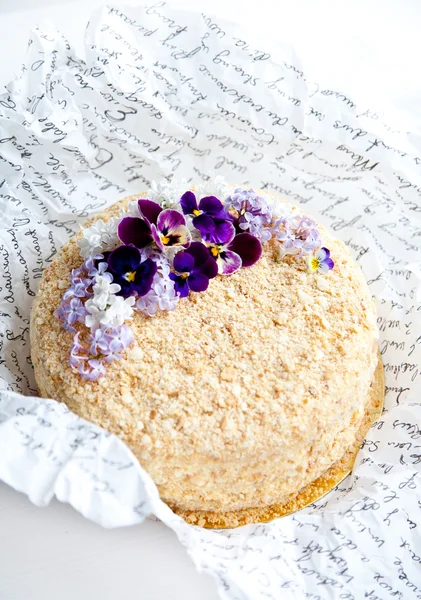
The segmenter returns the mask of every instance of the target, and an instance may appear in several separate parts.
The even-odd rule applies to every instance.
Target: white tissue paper
[[[174,530],[199,569],[215,575],[221,599],[235,600],[302,600],[421,599],[421,375],[421,250],[421,134],[399,130],[399,122],[386,122],[375,106],[358,106],[351,97],[309,80],[291,46],[261,40],[211,15],[176,11],[161,3],[129,9],[106,7],[94,14],[86,30],[86,62],[77,57],[67,41],[55,30],[34,31],[20,76],[0,96],[0,351],[0,479],[26,494],[38,505],[46,505],[54,495],[104,527],[136,524],[152,513]],[[170,193],[178,179],[210,186],[219,175],[231,182],[276,192],[300,205],[343,239],[362,268],[377,302],[380,343],[387,385],[384,414],[371,429],[358,455],[353,474],[327,496],[296,514],[268,523],[222,532],[204,530],[185,523],[160,501],[157,489],[127,447],[115,437],[73,415],[63,404],[37,398],[29,347],[29,314],[39,280],[59,249],[86,218],[125,196],[146,191],[154,180],[165,178]],[[418,106],[412,106],[414,121]]]

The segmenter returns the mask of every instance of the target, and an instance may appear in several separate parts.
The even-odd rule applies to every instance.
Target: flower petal
[[[242,265],[242,261],[240,256],[236,253],[230,250],[225,250],[220,254],[216,260],[218,267],[218,271],[220,274],[229,275],[240,269]]]
[[[159,249],[163,252],[165,248],[164,244],[162,243],[160,234],[155,224],[151,224],[151,233],[153,241],[154,241]]]
[[[110,254],[108,258],[108,265],[110,270],[116,274],[122,274],[136,270],[141,260],[141,251],[136,247],[127,245],[123,245],[118,247],[113,251]]]
[[[227,245],[234,239],[235,235],[235,229],[234,225],[230,222],[225,220],[218,219],[214,219],[215,229],[213,235],[213,242],[217,244]]]
[[[224,209],[223,205],[218,198],[213,196],[209,196],[201,199],[199,203],[199,209],[209,215],[215,217],[221,215],[221,213],[224,213]]]
[[[192,242],[186,253],[190,254],[194,259],[194,266],[197,267],[207,262],[209,258],[209,250],[205,245],[200,242]]]
[[[181,197],[180,202],[182,210],[184,214],[194,214],[193,211],[198,209],[196,197],[194,193],[190,191],[186,191]]]
[[[209,257],[206,263],[201,267],[200,271],[210,279],[215,277],[218,273],[218,267],[217,263],[213,257],[209,255]]]
[[[215,244],[228,245],[233,239],[235,235],[235,226],[230,222],[225,220],[213,218],[206,215],[201,215],[193,219],[193,224],[200,232],[204,241]]]
[[[138,205],[139,211],[142,217],[143,217],[150,223],[157,224],[157,219],[159,215],[163,210],[161,206],[157,203],[153,201],[146,199],[138,199]]]
[[[123,276],[120,280],[120,284],[119,284],[121,288],[117,295],[122,297],[125,298],[129,297],[135,294],[136,291],[134,281],[127,281]]]
[[[150,259],[145,260],[147,261],[142,262],[139,266],[136,271],[136,275],[133,283],[133,287],[139,296],[144,296],[150,291],[154,277],[157,271],[157,264]]]
[[[202,236],[203,240],[210,242],[214,241],[213,240],[213,235],[215,231],[215,225],[214,220],[210,217],[203,214],[193,218],[192,222],[194,227],[199,231]]]
[[[318,258],[312,255],[311,255],[306,258],[309,271],[314,273],[315,272],[319,270],[320,262]]]
[[[192,242],[189,248],[183,254],[187,254],[191,255],[194,259],[194,267],[195,271],[200,272],[205,275],[210,279],[216,276],[218,272],[218,268],[215,259],[210,255],[209,250],[205,245],[200,242]],[[194,269],[192,267],[188,269],[190,272]]]
[[[174,273],[170,273],[169,276],[174,282],[174,288],[176,293],[179,293],[180,297],[183,298],[189,295],[189,289],[188,278],[183,279],[183,278],[179,276]]]
[[[330,251],[326,248],[321,248],[315,252],[315,256],[320,262],[323,261],[330,256]]]
[[[152,239],[150,228],[148,223],[139,218],[133,217],[124,217],[118,225],[118,236],[123,243],[124,244],[132,244],[141,249],[151,243]]]
[[[251,266],[257,262],[261,256],[262,252],[262,246],[259,240],[254,236],[248,233],[241,233],[235,236],[229,247],[230,250],[238,254],[241,258],[243,267],[247,267]]]
[[[334,261],[330,258],[326,258],[326,259],[320,262],[319,266],[319,270],[325,272],[329,271],[329,270],[333,269],[334,265]]]
[[[181,225],[186,225],[186,221],[184,216],[178,211],[173,209],[166,209],[161,212],[158,217],[156,224],[159,231],[165,236],[171,234],[173,230],[177,229]]]
[[[204,274],[197,271],[193,271],[193,273],[188,277],[188,281],[190,289],[195,292],[203,292],[208,288],[209,284],[209,278]]]
[[[179,252],[174,258],[173,264],[174,268],[177,272],[190,272],[193,270],[195,263],[194,257],[190,255],[189,251],[184,252]],[[207,252],[206,247],[205,250]],[[209,253],[208,254],[209,257]]]
[[[191,240],[191,233],[186,225],[181,225],[169,232],[170,241],[164,246],[167,248],[173,246],[182,246],[186,247],[190,246]]]

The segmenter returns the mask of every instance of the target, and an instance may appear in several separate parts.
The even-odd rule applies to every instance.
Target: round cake
[[[85,223],[84,229],[67,243],[45,271],[31,313],[32,358],[40,395],[64,402],[75,413],[123,439],[158,486],[161,498],[190,521],[203,524],[212,513],[228,526],[255,519],[258,512],[286,501],[333,466],[355,443],[361,429],[378,360],[378,349],[375,306],[361,271],[344,244],[294,206],[258,191],[235,189],[220,204],[196,198],[192,187],[182,198],[159,208],[146,194],[124,199]]]

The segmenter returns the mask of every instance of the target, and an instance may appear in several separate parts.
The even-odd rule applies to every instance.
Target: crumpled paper
[[[153,513],[176,532],[198,569],[214,574],[222,599],[239,600],[287,599],[338,600],[421,598],[421,424],[421,290],[421,134],[399,129],[398,108],[394,122],[388,122],[375,106],[360,106],[339,90],[327,89],[305,72],[293,47],[260,39],[210,14],[178,11],[159,2],[138,8],[107,7],[95,13],[86,30],[86,62],[77,57],[68,42],[55,30],[34,31],[20,76],[0,96],[0,459],[0,479],[28,495],[35,504],[46,505],[54,495],[87,517],[107,527],[135,524]],[[30,357],[29,310],[43,271],[83,220],[122,197],[147,190],[155,179],[206,183],[219,174],[231,182],[280,193],[315,216],[345,242],[361,266],[377,302],[380,345],[387,380],[384,415],[372,427],[357,458],[353,474],[327,496],[301,512],[269,523],[216,533],[186,524],[160,501],[156,487],[121,440],[80,419],[53,400],[38,400]]]

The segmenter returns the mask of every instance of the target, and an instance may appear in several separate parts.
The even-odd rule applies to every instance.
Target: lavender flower
[[[307,216],[299,215],[294,215],[280,218],[275,221],[272,230],[275,237],[280,242],[284,254],[291,254],[299,256],[311,255],[317,248],[321,246],[321,237],[316,222]]]
[[[168,209],[163,210],[161,206],[155,202],[145,199],[139,199],[138,204],[140,218],[132,217],[126,217],[122,219],[118,227],[118,235],[122,242],[127,245],[131,244],[140,249],[144,248],[154,243],[162,251],[170,247],[179,246],[188,247],[191,240],[191,235],[186,225],[185,218],[178,210]]]
[[[216,276],[218,272],[218,267],[216,261],[212,258],[207,249],[201,242],[193,242],[187,250],[179,253],[175,256],[173,265],[176,273],[170,273],[169,277],[174,281],[175,291],[182,297],[188,296],[190,290],[197,292],[205,291],[208,287],[210,279]]]
[[[69,362],[70,366],[74,369],[78,369],[80,365],[84,361],[88,360],[88,356],[85,356],[88,352],[85,347],[81,344],[79,340],[80,332],[79,332],[74,335],[73,343],[70,350],[70,355]],[[81,356],[79,353],[86,354]]]
[[[120,353],[131,345],[134,339],[131,329],[126,325],[122,325],[114,328],[99,328],[92,333],[89,340],[90,344],[89,352],[94,356],[101,355],[105,356],[105,361],[109,363],[122,358]]]
[[[106,257],[104,256],[109,254],[108,252],[103,254],[98,254],[94,256],[88,256],[82,266],[85,271],[89,277],[93,278],[99,275],[103,275],[107,269],[108,266],[106,261],[99,262]]]
[[[64,329],[71,332],[75,332],[76,331],[73,325],[77,322],[83,322],[87,312],[80,298],[74,297],[69,300],[62,300],[61,304],[54,314],[61,322]]]
[[[102,362],[96,359],[91,359],[84,363],[80,363],[78,367],[78,372],[80,376],[84,379],[89,381],[93,381],[97,380],[101,376],[105,375],[106,371],[105,367]]]
[[[169,277],[169,267],[164,266],[164,268],[159,267],[157,272],[155,275],[150,292],[137,300],[136,305],[137,310],[150,317],[154,317],[159,310],[175,310],[179,297],[175,290],[174,283]]]
[[[63,300],[73,297],[81,298],[88,297],[92,295],[89,289],[92,284],[92,280],[89,278],[72,277],[70,286],[63,296]]]
[[[272,209],[263,197],[258,196],[253,189],[245,190],[241,188],[236,188],[233,195],[227,198],[225,202],[225,211],[234,218],[234,224],[238,230],[247,231],[256,237],[262,242],[266,242],[273,236],[270,227],[273,218]]]
[[[131,329],[126,325],[122,325],[114,328],[110,327],[104,327],[96,329],[91,335],[89,339],[89,351],[81,344],[79,339],[80,333],[75,333],[73,344],[70,351],[69,363],[72,368],[77,371],[82,378],[92,381],[96,380],[101,376],[105,374],[105,368],[103,360],[108,363],[122,359],[121,352],[130,346],[134,339]]]

